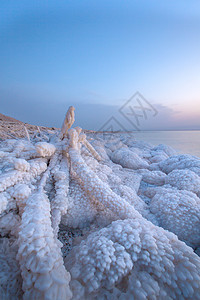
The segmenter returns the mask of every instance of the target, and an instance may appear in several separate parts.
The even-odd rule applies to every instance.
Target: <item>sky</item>
[[[75,108],[76,120],[75,125],[88,129],[98,130],[102,129],[127,130],[185,130],[200,129],[200,0],[194,0],[95,0],[51,0],[47,1],[3,0],[0,3],[0,112],[28,123],[53,127],[60,127],[67,109],[72,104]]]

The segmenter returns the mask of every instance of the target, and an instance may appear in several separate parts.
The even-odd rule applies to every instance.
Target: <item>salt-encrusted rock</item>
[[[129,147],[129,151],[130,150],[135,153],[142,158],[144,158],[145,154],[144,156],[144,151],[142,151],[142,149],[137,148],[133,147]],[[151,156],[149,153],[149,152],[147,153]]]
[[[107,179],[108,182],[110,187],[113,188],[117,187],[118,185],[122,184],[122,179],[118,176],[112,173],[108,175],[106,179]],[[102,174],[97,174],[100,179],[105,182],[106,182],[105,178],[102,176],[100,175]]]
[[[89,235],[87,239],[81,242],[80,246],[74,248],[65,260],[65,266],[70,271],[72,278],[70,284],[73,294],[73,299],[149,299],[199,299],[200,264],[200,260],[190,247],[179,241],[175,235],[153,225],[149,222],[142,218],[132,220],[123,220],[115,221],[109,226]]]
[[[187,190],[193,192],[197,194],[200,193],[200,178],[197,174],[190,170],[184,169],[182,170],[175,170],[169,173],[165,180],[166,184],[170,184],[172,186],[176,187],[181,190]]]
[[[90,152],[98,161],[101,161],[102,159],[95,149],[94,149],[90,143],[85,139],[84,144],[84,145]]]
[[[155,151],[151,151],[152,158],[151,156],[149,159],[149,161],[152,163],[160,163],[160,162],[165,160],[169,157],[168,156],[165,152],[161,151],[159,152]]]
[[[185,242],[192,247],[196,247],[200,245],[200,234],[199,236],[200,228],[200,199],[194,193],[186,191],[180,191],[171,189],[162,188],[155,190],[155,194],[152,199],[150,203],[150,208],[151,212],[155,215],[161,227],[175,233],[179,238],[181,240]]]
[[[15,241],[14,243],[11,239],[5,238],[1,238],[0,241],[0,284],[0,299],[5,300],[9,299],[10,300],[21,299],[23,298],[22,285],[22,280],[20,272],[19,265],[16,259],[17,250],[17,246]]]
[[[146,196],[151,199],[155,196],[156,193],[163,193],[165,190],[166,194],[168,191],[171,192],[175,192],[175,193],[177,192],[177,188],[173,187],[169,185],[166,184],[162,186],[156,186],[150,185],[152,186],[147,185],[144,189],[144,186],[142,186],[140,192],[142,191],[142,193]]]
[[[168,157],[169,156],[173,156],[177,154],[176,150],[174,149],[170,146],[162,144],[159,144],[159,145],[153,148],[152,150],[155,151],[162,151],[166,153]]]
[[[122,219],[127,218],[132,218],[135,214],[139,214],[134,209],[127,201],[117,195],[110,189],[108,185],[103,182],[97,177],[93,171],[88,168],[84,161],[79,154],[77,150],[75,144],[75,148],[70,148],[69,153],[71,161],[73,164],[73,168],[82,186],[89,196],[102,204],[109,209],[115,214],[122,218]]]
[[[142,179],[143,181],[148,183],[150,184],[159,185],[163,185],[165,182],[165,180],[167,176],[166,174],[160,171],[150,171],[146,169],[140,169],[142,170],[138,170],[139,174],[140,174],[142,175]]]
[[[98,154],[99,152],[100,158],[101,156],[104,160],[108,160],[109,158],[106,151],[104,147],[104,144],[102,142],[98,141],[94,141],[91,143],[94,148],[95,149]]]
[[[5,189],[9,187],[12,186],[20,181],[22,181],[25,174],[24,173],[24,172],[19,171],[15,170],[13,171],[8,172],[5,174],[0,175],[0,191],[2,191],[7,190]]]
[[[65,157],[61,160],[60,164],[60,168],[58,171],[54,172],[55,186],[56,193],[54,198],[52,199],[51,204],[51,210],[52,218],[51,216],[52,224],[52,225],[54,232],[55,237],[57,237],[58,229],[59,231],[59,226],[61,219],[62,215],[63,215],[67,212],[69,205],[68,193],[69,187],[69,166],[68,161],[66,157]]]
[[[55,153],[56,147],[52,144],[44,142],[40,142],[38,143],[37,143],[35,147],[36,147],[36,149],[37,153],[41,155],[42,157],[51,156]]]
[[[46,163],[40,160],[34,160],[30,162],[30,171],[28,172],[24,171],[20,171],[16,170],[10,171],[4,174],[0,175],[0,192],[4,191],[5,190],[9,187],[13,186],[18,183],[21,182],[25,183],[30,181],[34,178],[39,175],[46,170],[47,166]]]
[[[33,177],[36,176],[41,175],[45,170],[46,172],[47,166],[47,165],[45,161],[41,160],[34,160],[30,162],[31,169],[30,170],[30,177],[33,176]],[[28,179],[28,175],[26,178]]]
[[[25,200],[29,197],[31,193],[31,189],[27,185],[23,184],[17,184],[14,188],[12,195],[16,200],[17,205],[20,211],[20,214],[22,214],[24,210],[25,204],[26,206],[26,202]]]
[[[16,205],[16,201],[13,197],[12,195],[13,191],[14,188],[13,187],[9,188],[8,187],[7,191],[1,192],[0,195],[0,199],[2,195],[4,198],[5,196],[7,204],[6,205],[2,211],[1,213],[4,213],[2,212],[6,213],[10,211],[11,210],[16,210],[17,206]]]
[[[123,169],[115,169],[117,168],[112,166],[113,172],[113,173],[107,177],[111,178],[110,177],[112,174],[112,177],[117,175],[118,179],[119,178],[121,183],[135,190],[136,192],[137,193],[139,189],[142,178],[142,175],[138,174],[139,173],[134,170],[128,169],[127,168]],[[115,188],[118,184],[117,181],[113,181],[113,185],[111,185],[112,188],[115,184]],[[109,183],[110,185],[110,182]]]
[[[151,171],[161,171],[160,166],[159,168],[159,163],[154,163],[150,164],[148,169]]]
[[[1,236],[4,237],[8,235],[17,237],[19,229],[20,221],[20,217],[11,211],[6,214],[3,214],[0,218],[0,228]]]
[[[98,205],[95,205],[94,201],[89,200],[87,196],[87,195],[80,185],[76,180],[72,180],[71,183],[69,193],[70,193],[69,200],[69,204],[67,212],[62,218],[62,224],[74,228],[83,228],[87,226],[94,221],[95,217],[98,213]]]
[[[170,157],[164,161],[163,161],[160,163],[159,164],[160,169],[167,174],[176,169],[189,169],[194,172],[198,174],[200,177],[200,158],[190,155],[176,155]]]
[[[26,199],[30,196],[31,192],[31,190],[27,185],[23,184],[18,184],[16,185],[15,186],[12,194],[13,196],[13,197],[20,201],[21,199],[22,201]]]
[[[69,140],[69,146],[73,148],[77,148],[75,149],[78,150],[80,153],[80,145],[79,134],[77,130],[75,129],[71,129],[68,134],[70,139]]]
[[[122,167],[126,168],[135,169],[139,169],[148,168],[149,165],[148,164],[145,160],[141,159],[137,154],[125,148],[121,148],[121,149],[114,151],[111,156],[111,160],[115,163],[117,163],[121,165]]]
[[[42,193],[35,193],[26,201],[26,205],[23,212],[18,241],[19,248],[17,258],[20,265],[23,282],[22,288],[24,292],[24,299],[60,299],[62,300],[71,299],[72,295],[69,287],[70,275],[64,267],[60,248],[55,241],[50,219],[50,205],[47,196]]]
[[[70,181],[69,196],[68,198],[69,202],[69,206],[66,214],[62,218],[62,224],[75,228],[84,228],[88,226],[93,222],[94,222],[101,226],[106,225],[115,220],[116,220],[116,216],[108,209],[94,197],[89,197],[87,190],[83,189],[78,179],[76,173],[74,178]],[[98,178],[107,181],[110,174],[112,174],[112,170],[107,166],[97,162],[97,160],[92,157],[84,156],[84,161],[88,167],[88,170],[93,170],[97,175],[98,173]]]
[[[67,135],[68,131],[71,127],[73,124],[75,120],[75,116],[74,112],[75,108],[72,106],[70,106],[67,112],[62,126],[61,131],[60,137],[63,138]]]
[[[0,214],[6,209],[8,201],[4,193],[0,193]]]
[[[104,171],[107,169],[104,168],[104,164],[102,168],[99,167],[101,166],[98,162],[98,161],[91,156],[84,155],[85,154],[84,152],[83,156],[85,162],[88,166],[90,168],[96,173],[100,171],[101,172],[105,174],[106,175],[110,174],[109,170],[108,172]],[[112,170],[111,171],[112,173]]]
[[[22,151],[23,152],[26,148],[26,144],[24,140],[18,140],[14,145],[13,150],[15,151],[13,151],[16,157],[19,157]]]
[[[6,157],[7,155],[7,153],[3,151],[0,151],[0,159]]]
[[[115,151],[122,148],[127,148],[128,150],[128,147],[122,143],[119,139],[109,139],[108,142],[105,143],[105,147],[112,151],[112,152],[109,153],[111,153]]]
[[[30,170],[30,164],[24,159],[16,159],[14,163],[14,167],[15,169],[20,171],[24,172],[28,171],[27,172]]]

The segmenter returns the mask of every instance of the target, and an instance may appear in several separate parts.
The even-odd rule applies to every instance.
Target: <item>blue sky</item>
[[[76,109],[76,124],[89,129],[98,129],[113,116],[127,129],[133,129],[132,124],[119,113],[119,108],[138,90],[159,113],[154,117],[149,113],[147,120],[141,116],[140,121],[141,129],[200,129],[200,2],[196,0],[164,0],[142,0],[138,1],[132,0],[60,1],[53,0],[47,1],[8,0],[0,2],[0,94],[1,112],[26,122],[34,124],[53,126],[60,126],[68,106],[74,105]]]

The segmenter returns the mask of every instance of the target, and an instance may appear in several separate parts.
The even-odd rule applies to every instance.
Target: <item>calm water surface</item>
[[[200,131],[144,131],[142,132],[135,132],[133,133],[136,139],[141,140],[143,140],[151,143],[155,145],[161,144],[165,144],[170,146],[177,150],[180,153],[196,155],[196,156],[200,157]]]

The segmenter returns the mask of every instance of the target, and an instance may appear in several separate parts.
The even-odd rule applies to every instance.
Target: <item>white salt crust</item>
[[[0,157],[0,279],[0,299],[130,299],[200,299],[200,257],[200,241],[199,237],[200,225],[200,158],[189,155],[178,155],[171,147],[163,145],[154,146],[142,141],[137,141],[126,133],[120,134],[85,132],[79,127],[70,129],[75,119],[74,108],[70,106],[61,130],[51,133],[27,135],[30,140],[6,140],[1,142]],[[79,237],[73,237],[73,230],[79,230]],[[66,234],[66,238],[62,239],[63,245],[57,238]],[[66,257],[64,263],[61,248]],[[68,241],[67,237],[73,240]]]

